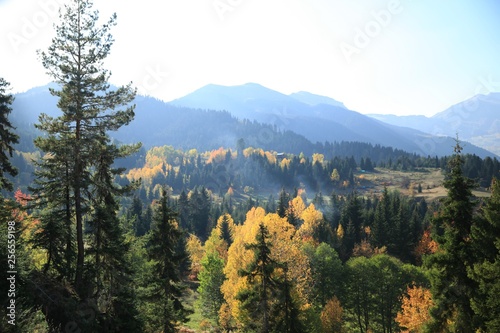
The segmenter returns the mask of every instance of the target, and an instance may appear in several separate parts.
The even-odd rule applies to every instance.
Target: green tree
[[[477,220],[478,223],[472,228],[472,238],[474,245],[474,250],[480,255],[480,259],[469,271],[469,275],[478,285],[478,294],[473,296],[472,303],[472,307],[475,312],[481,319],[481,323],[484,323],[484,329],[488,332],[495,332],[500,331],[500,291],[500,282],[499,278],[500,270],[500,181],[493,179],[492,186],[492,195],[487,201],[486,206],[481,210]]]
[[[8,119],[9,115],[12,111],[11,105],[14,99],[12,95],[8,91],[10,84],[4,79],[0,77],[0,190],[5,189],[9,191],[13,190],[12,184],[6,177],[7,174],[13,176],[13,177],[17,175],[17,170],[10,162],[9,158],[12,158],[14,149],[13,145],[19,143],[19,137],[13,132],[14,128]]]
[[[147,248],[147,253],[149,258],[152,262],[152,270],[151,275],[147,282],[148,286],[147,301],[151,304],[151,309],[148,324],[155,330],[161,330],[165,333],[176,332],[176,327],[179,322],[186,322],[189,312],[182,303],[182,298],[185,288],[180,270],[181,265],[186,259],[186,251],[179,251],[179,244],[183,242],[181,238],[182,234],[179,228],[176,219],[176,215],[169,207],[167,194],[163,191],[162,196],[154,209],[153,222],[149,237]]]
[[[288,278],[288,270],[286,266],[273,260],[270,255],[271,251],[270,235],[266,226],[261,222],[255,243],[245,244],[246,249],[253,251],[254,255],[253,259],[246,268],[239,271],[239,275],[246,278],[248,282],[248,288],[242,290],[236,295],[236,299],[240,302],[240,309],[242,313],[241,320],[249,331],[265,333],[274,332],[301,332],[302,325],[298,317],[299,313],[291,294],[291,282]],[[283,272],[280,276],[278,270]]]
[[[279,194],[277,213],[280,217],[286,217],[287,213],[287,208],[288,210],[290,199],[291,201],[289,194],[284,190],[286,189],[282,188]]]
[[[379,254],[370,258],[358,257],[350,259],[346,265],[347,276],[346,291],[343,297],[347,312],[347,319],[352,329],[362,333],[372,331],[388,333],[397,331],[396,316],[401,306],[401,299],[408,286],[414,281],[419,284],[426,283],[425,278],[421,272],[413,266],[407,266],[397,259],[385,254]]]
[[[346,265],[347,281],[349,281],[346,287],[346,297],[344,303],[348,309],[348,316],[350,317],[353,327],[357,328],[359,332],[366,333],[370,328],[372,326],[374,306],[373,302],[374,286],[376,282],[372,278],[375,274],[375,268],[371,264],[367,257],[357,257],[349,260]]]
[[[341,261],[336,250],[327,244],[326,243],[322,243],[315,249],[306,245],[304,250],[308,256],[310,261],[312,275],[314,283],[313,288],[313,293],[319,306],[322,307],[331,299],[335,296],[339,297],[343,290],[344,278],[343,280],[344,270]]]
[[[90,212],[92,200],[91,196],[95,185],[93,174],[99,158],[98,154],[104,150],[100,147],[104,144],[111,160],[124,156],[108,141],[108,132],[117,130],[131,121],[134,116],[134,106],[130,105],[136,94],[130,85],[111,91],[108,81],[111,74],[102,65],[108,55],[114,39],[109,31],[116,23],[116,15],[112,16],[104,25],[96,26],[99,18],[98,12],[92,10],[92,0],[74,0],[61,11],[61,22],[56,28],[56,35],[47,51],[38,53],[47,72],[60,87],[60,91],[52,88],[50,93],[59,98],[58,107],[62,112],[61,116],[54,118],[41,114],[37,128],[46,133],[35,141],[37,147],[47,154],[38,167],[50,174],[39,174],[38,178],[50,182],[59,183],[60,188],[70,188],[71,214],[76,226],[76,263],[74,279],[75,287],[79,295],[85,295],[84,274],[85,247],[84,238],[84,218]],[[140,146],[136,146],[128,152],[138,150]],[[48,179],[44,176],[57,176],[61,176]]]
[[[101,325],[105,327],[110,327],[109,332],[121,332],[125,330],[136,331],[142,327],[138,317],[138,313],[133,302],[135,295],[131,286],[132,282],[132,272],[126,259],[126,255],[129,250],[117,214],[120,207],[115,197],[128,193],[133,189],[135,184],[123,187],[115,185],[113,180],[115,175],[120,173],[120,170],[112,169],[112,165],[115,156],[128,156],[130,152],[127,146],[118,148],[103,141],[92,179],[95,185],[92,195],[92,214],[89,220],[87,231],[89,238],[87,242],[89,248],[86,254],[87,261],[91,263],[86,273],[87,289],[93,292],[87,296],[96,300],[99,313],[106,314]],[[89,288],[91,284],[95,288]]]
[[[444,185],[448,192],[447,196],[442,202],[442,206],[437,217],[432,220],[433,228],[433,237],[439,245],[439,250],[425,259],[425,266],[431,270],[431,289],[435,305],[431,310],[432,321],[429,325],[429,331],[438,332],[446,330],[450,321],[457,332],[471,333],[476,331],[476,319],[471,304],[471,299],[475,290],[477,290],[477,284],[469,277],[467,273],[474,263],[474,257],[471,248],[471,228],[473,221],[473,213],[475,205],[472,194],[472,190],[475,186],[473,181],[464,176],[462,172],[463,158],[461,153],[462,149],[457,139],[453,157],[449,161],[450,171],[445,180]]]
[[[225,264],[223,260],[216,251],[213,251],[205,254],[201,261],[201,269],[198,275],[199,284],[198,291],[200,295],[200,301],[202,309],[202,314],[207,317],[218,322],[219,310],[224,302],[224,298],[220,288],[225,280],[225,276],[223,271]]]
[[[203,187],[198,190],[194,190],[191,194],[189,201],[189,213],[190,223],[191,227],[187,230],[195,234],[203,240],[206,240],[211,229],[210,220],[210,209],[211,207],[210,196],[207,190]]]
[[[390,195],[388,190],[385,186],[382,197],[378,202],[375,211],[374,221],[371,230],[371,241],[374,246],[378,247],[387,246],[388,241],[389,227],[390,229],[389,223],[392,218],[390,208]]]

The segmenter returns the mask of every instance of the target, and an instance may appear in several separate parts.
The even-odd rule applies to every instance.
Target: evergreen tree
[[[371,228],[371,241],[374,246],[379,247],[386,246],[388,242],[388,234],[390,229],[389,222],[391,220],[390,203],[390,198],[389,193],[387,188],[385,186],[382,198],[378,202],[375,211],[374,220],[373,224]]]
[[[135,235],[139,237],[144,235],[147,231],[144,226],[142,219],[143,215],[143,207],[142,202],[137,196],[133,196],[132,202],[127,212],[127,217],[133,221],[132,226],[135,232]]]
[[[71,219],[76,224],[76,261],[74,279],[75,287],[79,295],[85,295],[84,274],[85,245],[84,240],[84,217],[91,212],[92,194],[97,185],[93,176],[103,145],[110,161],[123,156],[123,149],[117,149],[108,141],[108,132],[117,130],[131,121],[134,117],[133,106],[129,106],[136,94],[130,85],[111,91],[108,82],[110,73],[103,68],[103,61],[107,56],[114,41],[109,31],[116,21],[116,14],[101,26],[97,26],[98,12],[92,10],[92,0],[74,0],[61,11],[61,22],[56,28],[56,35],[46,53],[40,52],[42,63],[48,73],[59,86],[61,90],[51,89],[51,93],[59,98],[58,107],[62,112],[62,116],[55,118],[42,114],[37,128],[45,132],[45,136],[37,138],[35,145],[47,154],[39,165],[41,171],[37,176],[40,186],[52,182],[59,185],[61,189],[67,189],[65,205],[70,207]],[[57,193],[37,192],[47,202]],[[128,153],[138,150],[139,146],[128,148]]]
[[[13,145],[18,143],[19,138],[13,131],[14,129],[8,118],[11,111],[11,105],[13,101],[13,96],[7,92],[10,84],[2,78],[0,78],[0,240],[2,245],[0,247],[0,253],[2,260],[0,264],[1,271],[0,276],[0,287],[3,292],[0,296],[0,306],[2,306],[1,314],[3,318],[0,324],[0,330],[8,332],[13,331],[12,325],[6,323],[10,318],[6,315],[11,311],[6,308],[10,306],[9,301],[8,292],[10,285],[7,272],[12,270],[9,265],[13,262],[18,265],[21,260],[20,256],[19,225],[13,222],[11,211],[15,206],[13,202],[4,199],[1,193],[3,190],[12,191],[13,187],[11,182],[6,175],[17,176],[17,171],[10,162],[9,158],[12,158],[14,149]],[[15,244],[18,258],[16,262],[12,260],[12,247]],[[15,234],[16,244],[12,243],[13,239],[9,237]],[[17,283],[20,283],[19,276],[15,276],[18,278]]]
[[[180,193],[177,203],[177,209],[179,216],[179,223],[181,228],[190,232],[194,233],[194,231],[191,225],[190,224],[190,216],[189,201],[188,196],[184,190]]]
[[[361,241],[361,233],[363,225],[363,220],[361,203],[355,192],[348,197],[346,205],[343,208],[342,214],[340,222],[345,230],[345,236],[343,241],[341,250],[342,254],[342,259],[346,261],[351,254],[355,244],[359,244]]]
[[[132,273],[126,260],[126,255],[129,250],[124,238],[124,233],[121,227],[117,214],[119,207],[116,197],[130,192],[135,184],[124,187],[117,186],[113,181],[115,175],[121,172],[111,166],[115,156],[128,156],[130,152],[127,146],[120,149],[103,141],[92,179],[95,186],[91,196],[93,212],[87,232],[89,236],[88,244],[89,248],[86,254],[87,259],[91,264],[86,275],[86,286],[88,291],[93,293],[86,295],[97,301],[97,308],[104,318],[101,326],[112,327],[107,331],[116,332],[127,330],[135,330],[142,326],[137,318],[138,314],[133,303],[126,303],[135,297],[131,287]]]
[[[153,308],[151,312],[148,324],[155,330],[162,330],[164,333],[175,332],[177,323],[187,321],[186,317],[189,313],[184,307],[182,303],[182,296],[185,289],[180,270],[181,265],[185,260],[186,251],[179,251],[179,244],[181,240],[182,233],[178,227],[176,219],[176,214],[169,208],[167,195],[164,191],[154,210],[153,222],[149,237],[147,252],[153,266],[150,281],[147,281],[149,288],[148,300]]]
[[[282,188],[279,194],[278,204],[277,211],[276,211],[279,216],[283,218],[284,217],[286,217],[290,199],[290,196],[286,192],[284,188]]]
[[[193,191],[189,200],[189,215],[191,228],[187,229],[192,232],[200,238],[200,239],[205,240],[208,238],[208,234],[211,229],[210,220],[210,210],[211,206],[210,197],[207,190],[204,187],[198,190],[193,190]]]
[[[233,236],[231,235],[230,224],[230,215],[226,214],[222,215],[222,220],[220,224],[219,230],[222,241],[223,240],[226,242],[228,249],[231,245],[233,241]]]
[[[439,251],[428,257],[425,263],[431,271],[431,289],[435,306],[431,311],[433,320],[429,327],[430,331],[434,332],[443,331],[450,321],[457,332],[471,333],[476,331],[477,323],[471,304],[471,298],[478,285],[468,276],[467,272],[471,267],[474,261],[473,253],[471,253],[471,228],[473,220],[473,212],[475,204],[472,197],[472,190],[475,186],[473,181],[465,177],[462,172],[463,158],[461,153],[462,148],[457,140],[453,156],[449,162],[450,171],[446,178],[444,185],[448,191],[447,197],[443,200],[441,210],[436,218],[432,220],[434,230],[433,237],[439,245]]]
[[[246,249],[253,251],[254,257],[250,263],[245,269],[241,269],[238,273],[241,277],[246,277],[248,281],[248,288],[244,289],[238,293],[236,297],[240,302],[240,309],[242,312],[242,321],[245,325],[245,329],[252,331],[264,333],[275,332],[297,332],[292,329],[291,322],[296,322],[297,316],[296,310],[291,300],[289,283],[285,273],[284,281],[280,281],[276,276],[275,271],[280,268],[286,271],[285,267],[271,258],[271,243],[267,240],[271,237],[265,225],[262,222],[259,226],[259,230],[255,239],[256,243],[245,244]]]
[[[13,145],[19,143],[19,137],[13,132],[14,128],[9,121],[8,117],[12,110],[11,105],[14,99],[12,95],[8,93],[8,91],[10,84],[2,78],[0,78],[0,190],[4,189],[11,192],[13,189],[12,183],[6,178],[6,175],[17,176],[17,171],[8,158],[12,158],[14,149]]]
[[[492,195],[487,201],[486,206],[481,210],[477,219],[477,223],[472,229],[472,237],[474,250],[480,257],[478,261],[469,271],[469,276],[478,283],[478,293],[472,298],[472,307],[481,320],[484,325],[483,330],[487,332],[495,332],[500,331],[500,279],[498,278],[500,275],[500,181],[493,179],[492,184]]]

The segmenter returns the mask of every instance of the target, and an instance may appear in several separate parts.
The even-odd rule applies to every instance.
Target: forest
[[[317,150],[299,153],[253,146],[241,137],[233,146],[204,151],[168,145],[143,148],[140,143],[123,144],[113,139],[112,134],[133,122],[136,91],[131,84],[110,90],[108,71],[102,67],[114,41],[110,31],[117,21],[114,15],[102,26],[90,0],[74,0],[61,14],[61,22],[49,49],[40,52],[41,62],[61,89],[51,88],[51,94],[58,98],[59,117],[40,114],[32,153],[15,150],[22,139],[10,122],[13,99],[8,82],[0,77],[0,267],[1,332],[264,332],[361,332],[500,332],[500,189],[499,160],[463,154],[459,139],[448,157],[424,157],[390,148],[355,142],[318,143]],[[388,170],[425,173],[428,168],[442,169],[446,195],[434,201],[385,187],[382,191],[363,191],[361,175]],[[476,198],[472,191],[480,186],[489,194]]]

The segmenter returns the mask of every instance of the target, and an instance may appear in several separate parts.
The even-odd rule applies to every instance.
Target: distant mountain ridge
[[[227,111],[237,118],[254,120],[274,125],[281,129],[290,130],[302,135],[314,142],[335,141],[357,141],[393,147],[422,155],[436,155],[441,156],[451,154],[454,143],[453,139],[454,135],[431,135],[424,129],[418,129],[384,122],[348,109],[340,102],[330,98],[305,92],[301,92],[288,95],[283,94],[254,83],[249,83],[244,85],[234,86],[207,85],[181,98],[171,101],[170,104],[184,107]],[[474,153],[482,157],[494,155],[481,148],[468,144],[465,152]]]
[[[460,103],[458,103],[443,111],[431,117],[419,116],[369,115],[376,119],[393,125],[407,127],[437,135],[454,136],[458,134],[460,140],[464,140],[488,150],[500,156],[500,93],[491,93],[487,95],[477,95]]]
[[[425,156],[438,156],[451,155],[454,139],[434,136],[412,129],[390,125],[348,109],[341,103],[329,98],[304,92],[287,95],[272,90],[257,84],[248,84],[240,86],[228,87],[208,85],[180,99],[167,103],[151,97],[137,96],[134,102],[136,103],[135,118],[129,125],[112,134],[115,139],[128,143],[140,141],[147,147],[162,145],[172,145],[178,148],[215,149],[221,146],[232,147],[239,138],[244,138],[248,145],[287,152],[313,152],[315,142],[331,142],[354,141],[395,148]],[[15,95],[15,101],[13,105],[12,121],[19,134],[25,151],[33,150],[32,139],[38,135],[33,125],[38,122],[38,115],[43,112],[53,116],[61,114],[56,106],[57,98],[51,96],[47,86],[32,89],[24,93]],[[483,157],[493,155],[485,150],[467,143],[465,151]]]

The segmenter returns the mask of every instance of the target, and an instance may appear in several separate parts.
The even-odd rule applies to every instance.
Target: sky
[[[140,93],[168,101],[181,97],[207,84],[236,85],[253,82],[286,94],[302,91],[328,96],[342,102],[350,109],[366,114],[433,115],[475,95],[500,91],[500,2],[492,0],[204,0],[94,0],[94,8],[99,10],[102,21],[117,13],[117,25],[110,31],[116,39],[104,66],[112,72],[111,84],[121,85],[132,81]],[[54,33],[53,24],[59,22],[58,10],[67,0],[0,0],[0,76],[11,83],[12,93],[20,92],[51,82],[35,52],[48,49]]]

